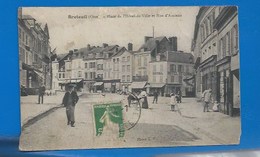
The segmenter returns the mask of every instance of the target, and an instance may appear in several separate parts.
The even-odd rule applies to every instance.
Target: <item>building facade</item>
[[[192,50],[194,54],[195,58],[196,82],[196,94],[199,98],[202,92],[207,89],[211,88],[213,93],[214,100],[219,102],[221,107],[221,111],[226,114],[233,115],[234,111],[239,111],[240,106],[239,81],[239,64],[238,33],[237,7],[201,7],[197,16],[196,19],[193,43],[192,44]]]
[[[48,25],[46,24],[42,28],[41,24],[37,23],[33,17],[29,15],[23,15],[21,9],[19,9],[18,20],[18,26],[19,48],[19,53],[20,75],[20,85],[27,90],[27,94],[37,94],[37,88],[41,85],[45,85],[46,89],[51,89],[52,84],[51,59],[50,60],[51,55],[50,54],[51,50],[49,40],[49,36]]]

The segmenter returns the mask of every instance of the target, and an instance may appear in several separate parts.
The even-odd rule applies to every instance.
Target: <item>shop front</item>
[[[217,82],[218,82],[217,93],[217,100],[220,105],[220,111],[224,113],[225,114],[232,115],[233,107],[233,80],[230,69],[230,56],[228,56],[224,58],[217,62],[217,68],[218,74],[217,72],[218,77]]]
[[[211,89],[212,91],[212,96],[213,100],[216,100],[217,98],[217,70],[216,66],[217,56],[215,55],[213,55],[206,60],[202,62],[200,66],[201,72],[202,93],[206,90]]]

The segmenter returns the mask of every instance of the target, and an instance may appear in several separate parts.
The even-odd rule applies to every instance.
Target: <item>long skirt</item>
[[[148,104],[147,97],[144,97],[143,100],[142,104],[142,108],[147,109],[148,109]]]
[[[75,106],[71,105],[68,105],[66,108],[66,113],[68,122],[75,122],[74,111],[75,110]]]

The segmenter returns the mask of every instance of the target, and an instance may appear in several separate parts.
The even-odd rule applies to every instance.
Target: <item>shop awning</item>
[[[186,81],[189,81],[195,79],[195,78],[194,74],[193,76],[188,77],[182,80]]]
[[[95,86],[99,86],[103,85],[103,82],[96,82],[92,85]]]
[[[40,78],[43,78],[43,74],[34,70],[33,72],[37,74]]]
[[[161,88],[166,85],[163,83],[150,83],[150,88]]]
[[[82,81],[84,79],[73,79],[69,80],[66,80],[67,83],[78,83]]]
[[[141,89],[145,88],[145,87],[147,83],[148,82],[132,82],[131,87],[133,89]]]

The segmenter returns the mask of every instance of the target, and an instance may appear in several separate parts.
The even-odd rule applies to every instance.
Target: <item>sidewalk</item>
[[[48,111],[49,110],[60,105],[62,101],[63,93],[58,93],[57,95],[51,96],[44,96],[44,103],[42,104],[38,104],[38,95],[35,95],[23,96],[20,101],[21,103],[20,107],[21,111],[21,126],[22,126],[28,122],[28,121],[41,114]]]
[[[239,143],[240,132],[241,130],[240,117],[231,117],[220,112],[203,112],[203,102],[197,102],[197,98],[183,98],[182,103],[178,104],[181,112],[181,116],[178,112],[171,112],[169,103],[171,98],[165,97],[159,97],[158,104],[152,104],[153,97],[149,97],[148,100],[149,104],[149,108],[153,111],[154,110],[162,110],[161,114],[167,119],[171,113],[171,117],[177,121],[182,121],[194,127],[196,131],[202,132],[204,134],[220,143],[225,144],[231,143],[235,144]]]

